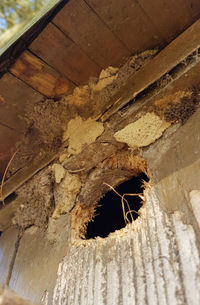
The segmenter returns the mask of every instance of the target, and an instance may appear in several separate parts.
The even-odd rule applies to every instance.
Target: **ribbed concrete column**
[[[132,224],[123,229],[112,234],[107,238],[103,239],[99,238],[85,242],[81,242],[74,245],[69,248],[69,252],[59,267],[57,282],[54,293],[53,305],[141,305],[145,304],[152,305],[160,304],[165,305],[196,305],[200,304],[200,273],[199,271],[200,261],[195,234],[192,226],[183,223],[181,212],[176,212],[169,216],[161,210],[158,199],[153,188],[145,191],[146,203],[142,209],[140,217]]]

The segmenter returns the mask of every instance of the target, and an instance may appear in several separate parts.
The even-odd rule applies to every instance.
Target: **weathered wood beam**
[[[106,121],[110,116],[121,108],[134,98],[141,92],[147,88],[152,84],[158,80],[176,66],[182,61],[189,55],[193,52],[200,47],[200,18],[191,26],[184,32],[173,41],[148,63],[132,76],[126,84],[120,88],[116,95],[110,99],[110,103],[106,106],[110,109],[101,117],[101,121]]]
[[[74,84],[48,65],[38,58],[29,52],[25,50],[17,60],[13,66],[11,67],[10,72],[18,78],[23,81],[28,85],[47,97],[52,98],[66,94],[70,93],[75,86]]]

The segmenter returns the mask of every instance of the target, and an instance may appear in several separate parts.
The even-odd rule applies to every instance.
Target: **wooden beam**
[[[122,87],[119,90],[115,96],[111,98],[107,106],[108,108],[111,107],[101,118],[103,122],[107,120],[111,115],[117,111],[122,107],[127,104],[130,100],[134,98],[141,92],[155,82],[185,59],[189,55],[193,52],[200,47],[200,19],[190,27],[173,41],[148,63],[129,79],[127,83]]]
[[[21,55],[17,60],[13,66],[11,67],[10,72],[30,86],[42,94],[48,97],[53,98],[62,95],[70,93],[75,86],[75,85],[63,76],[34,55],[27,51],[24,51]]]

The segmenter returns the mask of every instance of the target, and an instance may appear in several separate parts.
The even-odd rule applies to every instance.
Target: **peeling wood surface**
[[[173,41],[157,55],[147,64],[143,67],[134,75],[129,80],[119,91],[113,98],[108,106],[112,106],[102,117],[102,121],[106,121],[112,114],[125,105],[132,99],[134,98],[141,92],[155,82],[162,76],[164,75],[172,69],[185,58],[194,51],[200,47],[200,38],[199,34],[200,28],[200,19],[189,28],[179,36]]]
[[[177,212],[169,216],[161,210],[158,199],[153,189],[146,191],[146,203],[141,212],[141,216],[131,225],[120,231],[117,231],[105,239],[99,238],[95,240],[83,241],[77,241],[77,244],[71,245],[69,252],[59,266],[57,282],[54,293],[53,304],[59,305],[70,304],[80,304],[84,305],[95,304],[100,305],[107,304],[111,305],[122,304],[132,305],[135,304],[172,304],[197,305],[200,301],[200,283],[199,268],[200,260],[195,233],[191,225],[184,224],[182,218],[182,214]]]
[[[13,66],[11,67],[10,72],[18,78],[20,79],[40,93],[48,97],[52,98],[60,96],[71,92],[74,87],[72,83],[54,70],[29,52],[25,51],[17,60]]]

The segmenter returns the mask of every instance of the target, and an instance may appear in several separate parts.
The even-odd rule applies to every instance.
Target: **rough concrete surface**
[[[18,231],[16,228],[12,227],[10,227],[10,228],[3,232],[3,233],[0,237],[0,283],[6,284],[4,283],[6,283],[9,276],[11,263],[15,252],[15,246],[18,239]]]
[[[196,219],[198,223],[200,229],[200,190],[193,190],[189,193],[190,199],[190,201],[194,216]]]
[[[200,108],[198,108],[196,112],[192,115],[184,125],[180,127],[171,134],[162,140],[152,145],[144,152],[143,156],[148,160],[149,168],[153,175],[153,182],[154,182],[163,208],[169,213],[178,210],[182,211],[187,218],[190,214],[188,210],[188,205],[190,200],[189,196],[189,192],[193,190],[200,190],[200,159],[199,155],[200,147],[200,122],[199,118],[200,114]]]
[[[100,238],[85,241],[77,240],[77,243],[71,246],[67,255],[60,264],[58,269],[57,280],[53,300],[53,305],[117,305],[121,304],[126,305],[156,305],[160,304],[165,305],[169,304],[178,305],[182,304],[187,305],[198,305],[200,302],[200,279],[199,268],[200,260],[194,231],[191,225],[183,224],[182,215],[179,211],[169,217],[160,207],[159,200],[153,188],[145,192],[146,203],[141,210],[141,216],[132,224],[130,224],[124,228],[111,234],[106,239]]]
[[[53,243],[47,238],[42,230],[36,227],[31,227],[25,231],[20,243],[15,262],[9,286],[22,297],[31,301],[39,305],[41,301],[48,293],[49,305],[51,304],[53,289],[55,285],[57,268],[59,263],[66,254],[68,249],[68,245],[67,241],[69,232],[69,217],[65,215],[65,221],[57,228],[56,241]]]

